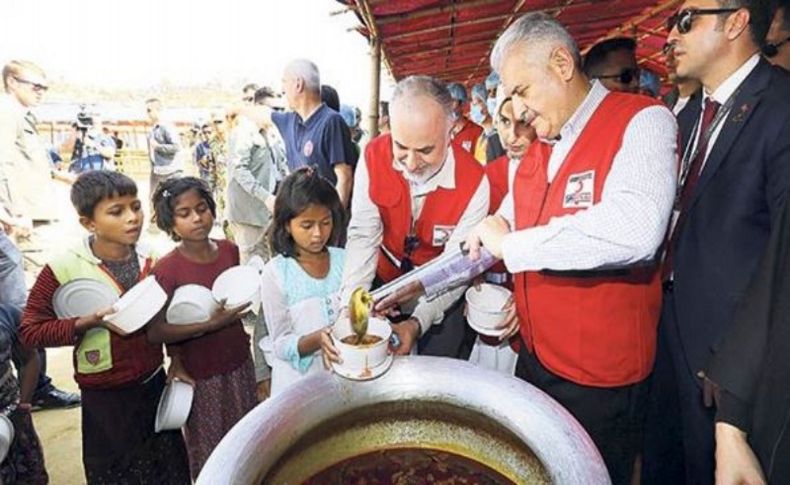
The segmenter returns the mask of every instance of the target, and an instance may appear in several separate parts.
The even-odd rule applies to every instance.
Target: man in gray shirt
[[[161,182],[170,178],[182,176],[183,167],[180,155],[181,147],[179,134],[173,126],[163,121],[161,116],[162,104],[159,99],[151,98],[146,101],[146,113],[153,126],[148,137],[148,153],[151,164],[150,183],[150,194],[152,195]]]
[[[268,109],[267,105],[268,97],[260,95],[256,99],[256,103],[238,116],[238,125],[231,131],[229,149],[227,199],[226,215],[231,231],[240,251],[241,264],[245,264],[252,256],[260,256],[266,263],[272,256],[266,234],[271,218],[274,206],[276,184],[288,173],[284,154],[280,148],[270,142],[266,132],[260,129],[252,120]],[[260,316],[247,323],[254,324],[253,339],[253,347],[259,400],[268,397],[271,373],[258,344],[267,334],[264,318]]]

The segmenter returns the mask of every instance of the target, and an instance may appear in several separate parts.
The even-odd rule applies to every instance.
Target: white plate
[[[55,313],[60,319],[81,317],[94,314],[98,311],[114,305],[118,300],[118,294],[113,288],[106,284],[96,280],[85,278],[78,278],[70,281],[56,290],[53,296],[53,305]]]
[[[466,320],[470,327],[478,333],[485,336],[498,338],[504,335],[507,329],[507,328],[496,329],[492,329],[478,326],[474,324],[472,320],[468,319]]]
[[[392,364],[394,356],[390,353],[380,365],[369,369],[361,370],[349,370],[336,363],[332,363],[334,371],[339,375],[350,380],[363,381],[374,379],[384,374],[389,369]]]

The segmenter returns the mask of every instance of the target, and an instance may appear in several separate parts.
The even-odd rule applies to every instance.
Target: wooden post
[[[370,45],[371,53],[371,86],[369,113],[369,122],[368,131],[371,139],[378,135],[380,87],[381,59],[381,43],[378,37],[371,37]]]

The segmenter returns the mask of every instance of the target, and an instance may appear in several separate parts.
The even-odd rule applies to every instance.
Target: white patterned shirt
[[[554,270],[587,270],[630,265],[651,260],[664,239],[674,201],[677,173],[677,123],[671,111],[662,105],[642,109],[627,125],[621,147],[615,156],[599,202],[588,209],[574,214],[553,218],[545,225],[512,232],[504,237],[502,248],[504,262],[511,273],[549,269]],[[588,122],[609,91],[596,81],[581,105],[560,131],[561,138],[554,145],[547,169],[548,182],[551,183]],[[512,192],[507,195],[498,212],[511,226],[515,228]]]

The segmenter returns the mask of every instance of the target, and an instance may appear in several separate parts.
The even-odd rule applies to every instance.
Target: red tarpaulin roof
[[[667,33],[664,27],[667,17],[673,13],[682,0],[470,0],[463,1],[410,0],[337,0],[356,12],[361,24],[357,29],[365,37],[378,36],[382,44],[382,56],[387,68],[396,80],[412,74],[427,74],[449,81],[457,81],[470,85],[483,79],[490,72],[489,57],[495,40],[520,15],[535,11],[544,11],[554,16],[569,29],[583,53],[596,42],[609,37],[625,36],[636,38],[639,64],[665,76],[661,51],[666,39]]]

